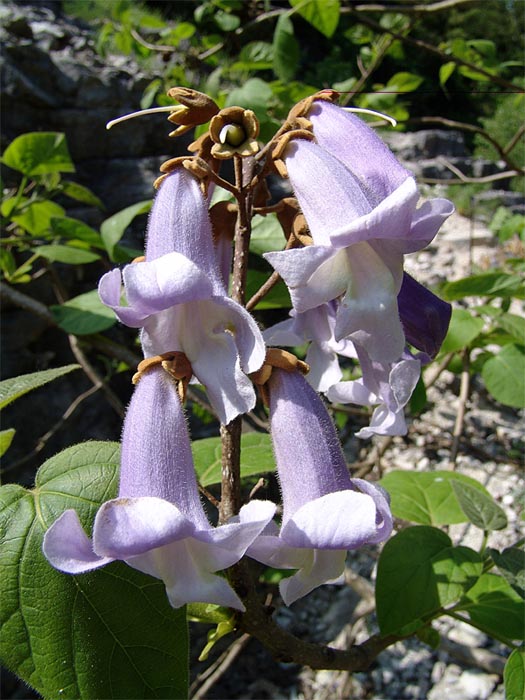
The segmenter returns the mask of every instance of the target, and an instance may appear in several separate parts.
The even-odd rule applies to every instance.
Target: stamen
[[[164,106],[156,107],[137,111],[130,113],[109,121],[106,125],[106,129],[109,130],[115,125],[121,122],[140,116],[150,114],[166,112],[175,113],[179,112],[183,109],[188,109],[179,105],[168,105]]]
[[[389,115],[373,110],[365,108],[351,107],[344,107],[341,109],[354,113],[361,113],[370,115],[378,117],[390,123],[393,127],[397,126],[397,122],[394,118]]]

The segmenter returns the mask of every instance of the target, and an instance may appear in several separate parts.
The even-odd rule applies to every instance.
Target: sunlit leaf
[[[60,305],[52,305],[50,309],[59,327],[66,332],[76,335],[84,335],[102,332],[115,324],[116,320],[114,312],[102,303],[96,289],[77,296]]]
[[[457,480],[452,480],[451,484],[461,508],[470,521],[476,526],[484,530],[497,530],[504,529],[507,525],[507,519],[505,513],[495,502],[491,497],[468,483]]]
[[[54,172],[74,172],[75,168],[71,159],[64,134],[57,132],[33,132],[20,135],[12,141],[5,151],[2,157],[2,162],[9,167],[18,171],[29,177]]]
[[[51,262],[57,262],[74,265],[88,264],[100,259],[99,255],[90,251],[69,245],[54,244],[44,245],[32,249],[33,252],[45,258]]]
[[[241,476],[246,477],[265,473],[275,470],[275,464],[271,439],[268,434],[252,432],[243,434],[241,440]],[[193,441],[192,449],[196,472],[202,486],[207,486],[221,482],[221,441],[219,437],[214,437]]]
[[[482,376],[487,389],[495,399],[505,405],[520,408],[525,407],[525,347],[520,345],[508,344],[495,355],[484,363],[482,370]]]
[[[514,649],[510,655],[505,666],[504,671],[505,700],[525,700],[525,649]]]
[[[294,78],[298,65],[300,53],[299,45],[295,36],[292,22],[287,14],[281,14],[278,19],[275,27],[273,41],[273,69],[277,77],[286,82]]]
[[[0,410],[12,402],[30,391],[39,387],[63,375],[80,368],[76,363],[65,366],[22,375],[4,380],[0,382]]]
[[[376,591],[377,616],[382,635],[401,632],[405,634],[413,632],[442,607],[459,600],[475,583],[481,573],[483,564],[479,554],[466,547],[453,547],[450,538],[440,530],[432,527],[418,526],[404,529],[385,544],[378,563]]]
[[[15,434],[15,429],[11,428],[0,431],[0,457],[3,456],[10,446],[12,441]]]
[[[429,472],[419,472],[400,470],[395,470],[386,474],[380,481],[381,486],[387,490],[391,498],[391,508],[394,515],[401,519],[425,525],[446,525],[464,522],[468,522],[469,518],[461,507],[454,489],[454,483],[465,484],[490,499],[488,492],[478,481],[461,474],[444,470]]]
[[[146,213],[151,209],[151,201],[147,200],[139,202],[124,209],[111,216],[102,223],[100,230],[102,238],[110,259],[114,261],[115,248],[128,227],[136,216]]]
[[[339,0],[290,0],[290,5],[305,19],[314,27],[328,38],[332,37],[338,25],[340,13],[340,4]]]

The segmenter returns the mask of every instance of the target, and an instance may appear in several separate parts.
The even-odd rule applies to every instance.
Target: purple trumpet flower
[[[338,581],[344,571],[346,551],[385,540],[392,531],[392,519],[386,494],[378,487],[363,480],[350,478],[333,424],[322,401],[300,373],[273,369],[269,384],[271,430],[283,500],[283,517],[279,535],[276,526],[269,526],[247,551],[249,556],[268,565],[283,568],[298,569],[294,575],[281,581],[279,590],[287,606],[320,585]]]
[[[448,200],[436,199],[417,208],[419,195],[415,181],[368,126],[356,117],[329,103],[315,102],[308,116],[312,121],[317,143],[295,138],[287,146],[284,157],[291,182],[312,234],[313,245],[264,255],[287,283],[295,310],[303,312],[330,301],[340,299],[336,317],[335,340],[348,339],[363,346],[374,361],[392,362],[399,358],[405,346],[405,338],[398,311],[397,298],[403,281],[403,255],[424,248],[432,240],[443,221],[453,212],[453,206]]]
[[[212,405],[223,423],[228,423],[238,415],[252,409],[256,399],[252,384],[246,375],[259,369],[265,357],[265,348],[261,333],[255,321],[245,309],[228,297],[213,243],[207,203],[195,178],[182,168],[178,168],[162,184],[154,203],[149,222],[146,246],[146,262],[128,265],[122,271],[115,269],[100,279],[99,292],[102,301],[113,310],[121,321],[130,327],[142,327],[141,339],[145,358],[175,351],[185,352],[196,377],[206,388]],[[121,305],[122,281],[128,305]]]
[[[51,564],[60,571],[77,574],[95,569],[115,560],[124,560],[129,566],[164,581],[170,605],[176,608],[191,602],[205,602],[244,610],[243,604],[224,578],[214,573],[234,564],[242,557],[249,546],[273,517],[275,505],[268,501],[253,501],[243,507],[234,522],[215,528],[210,525],[199,498],[185,418],[174,382],[164,370],[157,366],[145,373],[137,385],[126,416],[123,433],[120,484],[118,497],[103,504],[95,517],[92,540],[87,537],[75,510],[66,510],[46,532],[43,545],[44,554]]]

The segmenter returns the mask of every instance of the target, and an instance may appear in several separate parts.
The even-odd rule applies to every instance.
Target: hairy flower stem
[[[236,196],[238,203],[238,214],[235,232],[233,270],[231,292],[231,297],[241,305],[245,306],[246,281],[248,266],[248,254],[251,231],[252,202],[253,196],[252,190],[244,186],[244,182],[250,182],[253,170],[253,164],[252,159],[244,159],[235,155],[234,162],[236,189]],[[240,445],[242,426],[242,416],[238,417],[226,425],[221,425],[222,465],[221,492],[221,501],[219,511],[219,524],[224,523],[239,511],[241,505],[240,464]]]

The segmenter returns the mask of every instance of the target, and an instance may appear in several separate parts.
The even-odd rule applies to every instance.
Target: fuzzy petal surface
[[[370,200],[377,203],[393,192],[410,174],[399,162],[394,155],[373,129],[357,116],[323,100],[315,101],[307,117],[312,121],[316,139],[321,147],[340,160],[350,170],[356,173],[368,191]]]
[[[154,549],[172,541],[186,538],[194,533],[195,525],[185,517],[175,505],[161,499],[146,496],[141,498],[114,499],[103,504],[99,510],[95,519],[93,534],[93,544],[95,551],[114,558],[123,559]]]
[[[78,574],[93,570],[113,561],[113,557],[97,555],[94,550],[91,541],[82,527],[77,514],[75,510],[67,510],[54,522],[44,535],[43,546],[43,553],[47,560],[57,569],[65,573]]]
[[[291,546],[303,548],[324,549],[341,549],[346,550],[358,548],[368,543],[376,534],[376,506],[371,496],[351,490],[331,493],[306,503],[296,511],[281,529],[281,538]]]

